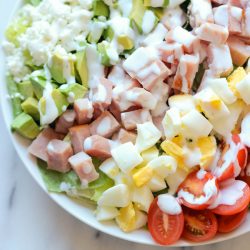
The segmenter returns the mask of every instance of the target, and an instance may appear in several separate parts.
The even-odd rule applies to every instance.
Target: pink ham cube
[[[120,125],[114,117],[109,111],[104,111],[97,119],[90,124],[90,129],[91,135],[98,135],[102,136],[106,138],[110,138],[120,127]]]
[[[174,81],[172,87],[173,88],[180,91],[184,93],[189,93],[192,87],[195,76],[198,70],[199,64],[199,56],[189,55],[183,55],[180,60],[176,74],[174,78]]]
[[[234,64],[238,66],[242,66],[247,61],[250,56],[250,45],[248,45],[238,38],[237,37],[233,37],[231,36],[228,40],[228,46],[229,46],[232,58]]]
[[[112,148],[115,144],[115,142],[113,141],[98,135],[94,135],[89,137],[84,141],[84,151],[88,154],[93,157],[96,157],[102,160],[106,159],[111,157],[111,150]]]
[[[168,32],[165,39],[167,43],[172,43],[176,42],[183,45],[184,52],[189,53],[196,53],[200,43],[199,39],[194,35],[190,32],[179,26],[176,27]]]
[[[73,126],[74,122],[75,122],[76,114],[74,110],[66,110],[59,118],[56,123],[55,130],[55,131],[59,133],[66,134],[68,133],[68,129]]]
[[[80,125],[89,123],[92,119],[93,118],[93,114],[94,110],[92,102],[87,98],[83,98],[81,99],[77,99],[74,103],[74,111],[75,109],[77,123]]]
[[[93,102],[93,106],[95,110],[102,111],[106,110],[109,106],[111,104],[112,96],[112,91],[113,85],[111,81],[103,77],[99,79],[99,81],[96,86],[91,89],[89,96],[90,100]]]
[[[64,173],[69,171],[71,167],[70,166],[67,159],[73,155],[73,150],[70,143],[68,142],[56,139],[52,139],[48,144],[47,146],[48,162],[47,160],[48,165],[48,169],[51,169],[60,172]]]
[[[242,23],[242,33],[240,34],[241,36],[246,38],[250,38],[250,3],[249,1],[249,5],[244,11],[244,13]]]
[[[49,128],[45,128],[31,144],[28,149],[28,152],[38,158],[44,160],[42,161],[47,161],[48,159],[47,150],[47,146],[50,141],[54,139],[62,139],[63,137],[63,136],[57,133],[52,129],[48,127]]]
[[[83,151],[83,143],[86,138],[90,136],[90,132],[89,125],[80,125],[72,127],[69,130],[71,142],[73,147],[74,151],[75,154],[79,152]]]
[[[171,72],[165,64],[160,60],[155,60],[154,62],[142,69],[137,73],[136,78],[142,85],[146,90],[150,91],[160,79],[162,81],[164,80],[169,76]]]
[[[198,27],[204,23],[207,22],[213,23],[214,21],[213,16],[212,5],[210,0],[192,0],[190,6],[189,5],[190,17],[190,23],[192,27]]]
[[[128,142],[133,142],[131,143],[135,144],[137,135],[134,133],[130,131],[124,130],[126,129],[121,128],[117,133],[113,135],[112,139],[113,141],[117,141],[122,144]]]
[[[152,120],[150,112],[146,109],[138,109],[138,110],[127,112],[121,113],[121,118],[123,127],[128,130],[132,130],[136,129],[136,124],[141,124]]]
[[[217,44],[222,44],[226,43],[227,40],[229,35],[228,29],[220,25],[215,24],[211,23],[203,23],[200,27],[195,30],[195,32],[200,39],[205,41]]]
[[[99,178],[99,174],[97,172],[90,156],[83,152],[80,152],[70,157],[68,160],[73,169],[76,173],[80,179],[83,186],[87,186],[88,184],[89,183]]]
[[[163,62],[174,64],[174,63],[178,63],[181,57],[184,53],[183,45],[179,43],[173,42],[175,43],[168,43],[164,42],[157,46],[160,53],[161,58]]]
[[[223,76],[227,76],[233,69],[233,65],[231,56],[230,52],[229,47],[227,44],[223,45],[218,45],[210,44],[208,47],[208,57],[209,69],[211,69],[213,75],[218,76],[216,77]]]

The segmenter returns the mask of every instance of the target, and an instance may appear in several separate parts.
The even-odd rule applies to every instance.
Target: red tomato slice
[[[223,233],[228,233],[238,228],[245,220],[247,216],[248,212],[248,206],[246,209],[241,212],[237,214],[224,216],[220,215],[217,216],[218,224],[218,232]]]
[[[206,241],[211,239],[216,235],[218,227],[218,225],[216,217],[211,211],[207,210],[205,210],[197,211],[186,208],[184,210],[184,228],[182,236],[186,239],[193,242],[199,242]]]
[[[181,213],[177,215],[170,215],[163,212],[159,208],[157,203],[158,199],[156,197],[149,208],[148,217],[148,227],[151,235],[156,242],[162,245],[169,245],[174,243],[179,240],[180,237],[183,231],[184,223],[184,218],[183,213]]]
[[[220,215],[233,215],[239,213],[245,209],[247,207],[248,207],[250,200],[250,190],[249,186],[245,183],[245,187],[243,189],[243,195],[237,200],[236,200],[235,204],[231,205],[227,205],[221,204],[210,210],[214,213]],[[235,180],[235,182],[242,182],[239,180]],[[221,193],[221,196],[223,196],[223,190]]]
[[[238,179],[243,181],[248,184],[249,187],[250,185],[250,161],[249,161],[250,159],[248,158],[248,162],[246,168],[243,170],[242,170],[240,174],[237,178]]]
[[[182,182],[178,188],[178,196],[181,202],[187,207],[197,210],[201,210],[206,209],[209,205],[213,203],[217,196],[218,190],[218,186],[217,181],[214,176],[210,173],[203,170],[199,170],[193,172],[188,175],[186,179]],[[204,187],[208,181],[212,181],[210,180],[215,179],[214,188],[217,190],[213,195],[210,191],[210,196],[207,200],[207,201],[201,204],[198,204],[189,200],[188,199],[188,198],[181,194],[183,192],[181,191],[187,192],[195,198],[198,198],[206,195],[204,192]],[[200,171],[203,171],[203,175],[199,176]]]
[[[242,143],[238,151],[235,155],[235,159],[232,159],[231,163],[230,161],[227,166],[224,166],[225,158],[226,153],[230,150],[230,145],[226,143],[222,151],[221,156],[217,164],[217,168],[215,169],[214,173],[217,177],[218,181],[223,181],[228,179],[233,178],[239,175],[240,171],[241,170],[245,168],[247,163],[247,158],[248,154],[247,149]],[[232,134],[232,141],[235,145],[236,147],[240,142],[241,144],[241,140],[238,134],[234,134],[233,136]],[[223,172],[219,171],[222,166],[224,168]]]

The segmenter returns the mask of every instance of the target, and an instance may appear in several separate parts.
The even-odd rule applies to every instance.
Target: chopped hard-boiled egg
[[[238,84],[237,82],[236,88],[239,93],[240,96],[244,102],[248,105],[250,104],[250,73],[249,73],[244,77],[246,78],[242,79]]]
[[[149,182],[153,175],[153,169],[148,166],[144,166],[146,167],[143,167],[139,169],[133,174],[133,178],[134,182],[137,187],[140,187],[144,185],[148,182]]]
[[[98,206],[96,212],[95,212],[97,220],[100,221],[112,220],[112,219],[116,218],[119,214],[119,212],[117,208],[108,206]]]
[[[137,149],[131,142],[129,142],[122,144],[112,150],[111,149],[111,154],[116,163],[121,170],[125,173],[129,173],[133,168],[137,166],[141,163],[143,162],[143,158],[140,155]]]
[[[132,202],[134,202],[136,203],[138,208],[143,211],[148,212],[148,210],[154,198],[154,197],[151,191],[148,186],[144,185],[146,186],[139,187],[141,188],[136,187],[132,188],[131,197]]]
[[[141,124],[137,124],[137,134],[136,143],[135,145],[139,152],[141,152],[148,149],[156,144],[161,137],[162,136],[160,131],[157,128],[152,122],[148,122]]]
[[[245,78],[246,74],[245,69],[242,67],[238,67],[238,68],[234,70],[232,74],[227,78],[228,82],[228,84],[229,88],[233,91],[236,96],[239,97],[239,95],[238,91],[236,87],[237,84]]]
[[[177,108],[173,107],[174,108],[170,108],[166,113],[162,121],[162,125],[164,130],[164,133],[167,139],[171,139],[180,133],[181,129],[181,118],[179,110]]]
[[[213,130],[219,134],[223,136],[226,136],[231,133],[234,129],[241,114],[243,110],[244,104],[242,101],[239,100],[234,103],[230,105],[228,105],[228,108],[230,112],[230,115],[226,117],[221,118],[211,121],[211,122],[213,126]]]
[[[197,141],[197,145],[199,148],[201,153],[200,166],[202,168],[206,170],[212,162],[216,153],[216,147],[217,149],[216,140],[214,136],[209,136],[207,137],[203,137],[198,139]]]
[[[183,157],[184,155],[184,153],[182,147],[175,143],[175,142],[168,140],[166,140],[162,142],[161,147],[167,155],[169,155],[175,158]]]
[[[158,157],[149,162],[147,166],[148,167],[152,169],[154,173],[164,178],[171,174],[175,172],[177,167],[177,161],[173,157],[166,155],[162,155]]]
[[[98,201],[98,205],[101,206],[121,207],[125,207],[129,204],[130,200],[130,194],[128,186],[124,184],[119,184],[112,187],[110,188],[103,192],[103,193],[99,199]]]
[[[194,99],[192,95],[184,94],[182,95],[174,95],[169,98],[168,101],[170,108],[175,108],[179,110],[181,114],[185,114],[190,111],[194,109],[196,107]]]
[[[119,214],[116,218],[116,221],[119,227],[125,232],[129,232],[137,229],[142,227],[146,225],[147,221],[147,215],[143,212],[139,210],[136,206],[131,203],[128,206],[120,209]]]
[[[120,170],[116,163],[115,162],[112,158],[110,158],[108,159],[103,162],[102,163],[99,167],[99,169],[109,177],[112,179],[113,179],[119,174]]]
[[[141,152],[141,157],[142,157],[144,162],[147,163],[153,159],[157,157],[158,157],[159,153],[159,151],[156,146],[154,146],[146,150]]]
[[[148,181],[148,186],[152,192],[156,192],[164,189],[167,187],[166,184],[166,183],[163,177],[156,174],[150,179],[149,183]]]
[[[202,137],[208,136],[212,129],[213,128],[212,125],[202,114],[195,110],[193,110],[189,112],[181,118],[182,122],[182,135],[186,138],[191,138],[196,139]]]
[[[210,119],[215,119],[229,115],[229,111],[227,107],[224,103],[216,94],[211,88],[208,87],[197,93],[194,97],[196,101],[196,103],[202,112]]]
[[[226,78],[210,78],[206,80],[206,82],[207,86],[211,88],[222,100],[225,104],[230,104],[234,103],[237,99],[233,92],[229,87]]]
[[[199,165],[201,157],[201,153],[199,148],[194,146],[190,147],[184,146],[183,150],[184,152],[183,162],[186,170],[188,167],[189,169],[198,165]]]
[[[119,214],[116,218],[116,221],[119,227],[125,232],[129,232],[133,230],[134,230],[135,226],[136,217],[135,214],[135,209],[131,201],[128,205],[129,206],[124,207],[119,210]]]

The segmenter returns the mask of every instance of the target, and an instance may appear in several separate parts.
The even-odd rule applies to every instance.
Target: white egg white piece
[[[240,95],[244,102],[248,105],[250,104],[250,73],[248,73],[244,79],[238,83],[236,84],[236,88],[238,91]]]
[[[163,177],[159,176],[160,175],[155,174],[148,183],[148,186],[152,192],[156,192],[164,189],[167,187],[166,184],[166,182]]]
[[[141,152],[150,148],[156,144],[158,142],[162,135],[161,133],[155,125],[151,122],[147,122],[143,124],[137,124],[137,134],[136,143],[135,145],[139,152]]]
[[[99,169],[109,177],[112,179],[113,179],[119,174],[120,170],[116,163],[115,162],[112,158],[110,158],[108,159],[103,162],[102,163],[99,167]]]
[[[115,217],[119,215],[119,210],[117,208],[108,206],[98,206],[96,212],[95,211],[96,218],[98,221],[102,221],[111,220],[115,218]]]
[[[102,196],[99,198],[98,203],[99,206],[121,207],[125,207],[129,204],[130,200],[130,195],[128,186],[124,184],[119,184],[112,187],[103,192]]]

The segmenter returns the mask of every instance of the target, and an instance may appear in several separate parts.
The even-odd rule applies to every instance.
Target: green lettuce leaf
[[[93,162],[99,173],[99,178],[93,182],[89,183],[88,187],[82,187],[81,182],[79,178],[73,170],[66,173],[62,173],[48,169],[47,168],[47,163],[43,161],[38,159],[37,162],[40,171],[44,182],[49,192],[63,193],[64,191],[67,195],[72,196],[76,198],[87,198],[96,203],[104,191],[113,186],[114,184],[113,180],[99,170],[98,168],[101,163],[101,161],[97,159],[93,158]]]

